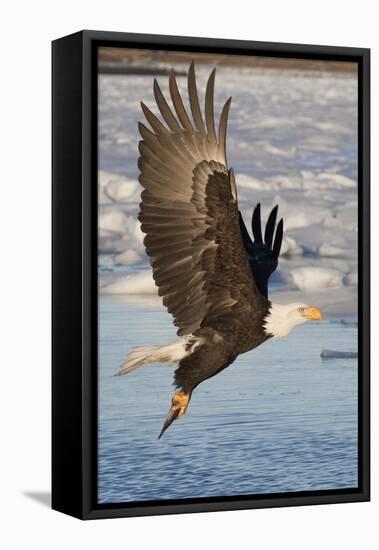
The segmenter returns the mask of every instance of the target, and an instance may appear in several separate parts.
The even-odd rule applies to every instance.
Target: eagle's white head
[[[285,337],[292,331],[295,326],[302,324],[310,320],[322,320],[322,312],[316,307],[301,303],[295,303],[283,305],[271,303],[270,309],[264,320],[264,331],[270,336],[276,338]]]

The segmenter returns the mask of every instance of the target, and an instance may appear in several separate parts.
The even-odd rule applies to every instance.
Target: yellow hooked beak
[[[309,320],[321,320],[324,318],[320,309],[316,307],[311,306],[309,307],[304,309],[303,315]]]

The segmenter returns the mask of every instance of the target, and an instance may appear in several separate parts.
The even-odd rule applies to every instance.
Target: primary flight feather
[[[278,207],[274,208],[269,216],[263,237],[261,228],[260,205],[256,205],[252,218],[253,241],[238,210],[237,190],[233,172],[228,166],[226,155],[226,131],[231,98],[227,100],[222,110],[217,130],[214,117],[214,102],[215,70],[211,73],[206,86],[204,116],[199,101],[193,62],[188,71],[188,93],[190,112],[186,109],[178,89],[174,72],[169,76],[169,89],[174,110],[170,108],[156,80],[153,87],[155,100],[162,119],[158,118],[145,104],[141,103],[142,110],[151,129],[140,123],[138,127],[143,140],[139,142],[139,180],[143,188],[139,218],[142,230],[145,234],[144,243],[152,267],[153,277],[164,305],[173,316],[179,338],[175,343],[158,346],[135,347],[129,354],[127,361],[117,374],[126,374],[148,363],[165,362],[179,364],[174,375],[175,392],[172,399],[172,404],[159,438],[174,420],[186,412],[193,390],[202,382],[218,373],[232,363],[238,355],[253,349],[271,337],[286,336],[297,325],[311,319],[321,319],[320,309],[303,304],[277,305],[268,300],[268,279],[277,266],[283,235],[283,221],[276,222]]]

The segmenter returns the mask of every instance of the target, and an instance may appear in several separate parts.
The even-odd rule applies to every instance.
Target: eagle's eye
[[[298,310],[300,313],[304,313],[304,312],[306,308],[304,307],[299,307]]]

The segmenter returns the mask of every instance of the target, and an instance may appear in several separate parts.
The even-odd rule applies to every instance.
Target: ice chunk
[[[237,177],[237,182],[238,186],[246,189],[255,190],[269,190],[271,187],[269,182],[266,182],[253,177],[248,176],[244,174],[238,174]]]
[[[282,243],[281,252],[281,256],[298,256],[303,254],[303,249],[296,242],[292,237],[286,236],[283,239]]]
[[[333,257],[340,258],[347,257],[351,255],[351,249],[345,248],[335,244],[329,243],[323,243],[319,248],[318,252],[320,256],[329,257]]]
[[[113,201],[118,202],[124,202],[132,200],[133,201],[138,200],[141,189],[137,181],[133,180],[122,179],[121,181],[110,181],[106,187],[105,192]]]
[[[121,238],[117,238],[113,237],[100,237],[98,240],[98,250],[101,255],[106,254],[119,254],[126,250],[130,244],[128,240]]]
[[[282,157],[292,157],[295,155],[296,151],[296,147],[294,146],[286,148],[285,147],[279,148],[269,143],[268,142],[265,146],[265,148],[266,152],[270,154],[275,155]]]
[[[358,327],[358,322],[353,320],[343,319],[341,319],[340,324],[344,326],[351,327]]]
[[[356,359],[358,356],[357,352],[345,352],[323,349],[320,355],[322,359],[343,359],[347,358]]]
[[[103,294],[157,294],[157,288],[153,279],[151,270],[143,271],[129,275],[122,276],[111,283],[103,286],[99,291]]]
[[[337,188],[354,188],[357,186],[357,182],[352,179],[345,176],[341,174],[330,173],[326,172],[321,172],[323,173],[318,174],[317,178],[322,181],[326,181],[330,183],[330,186],[334,186]]]
[[[100,213],[99,218],[99,227],[101,230],[105,230],[117,233],[124,233],[126,230],[128,221],[127,217],[123,211],[117,208],[112,208]]]
[[[342,286],[343,274],[336,269],[332,269],[317,267],[301,267],[291,271],[293,280],[297,288],[301,290],[315,290],[325,288],[338,288]]]
[[[141,187],[137,180],[127,178],[115,173],[104,171],[99,171],[99,175],[98,179],[99,183],[99,204],[108,204],[114,202],[138,202],[140,197]]]
[[[141,256],[133,249],[128,248],[130,249],[128,249],[121,253],[116,255],[114,259],[115,263],[119,264],[130,265],[139,263],[143,262]]]
[[[344,281],[346,285],[350,285],[357,286],[358,282],[358,274],[357,270],[356,270],[349,273],[345,276]]]

